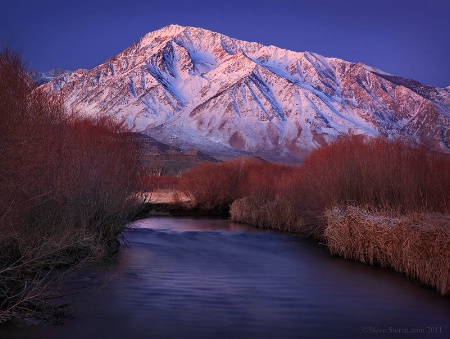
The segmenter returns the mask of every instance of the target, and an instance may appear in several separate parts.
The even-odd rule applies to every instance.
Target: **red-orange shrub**
[[[205,210],[216,210],[219,212],[226,210],[232,202],[239,197],[239,187],[238,187],[240,175],[239,168],[230,165],[226,163],[206,163],[190,169],[181,177],[181,185],[182,189],[186,194],[193,201],[196,206]]]
[[[277,187],[280,176],[291,170],[288,166],[272,164],[256,158],[241,157],[226,162],[218,163],[206,163],[193,168],[184,173],[181,179],[181,186],[183,190],[193,201],[200,208],[209,210],[228,211],[232,202],[239,198],[251,195],[267,201],[274,198],[277,193]]]
[[[160,190],[178,190],[180,185],[180,178],[175,176],[169,176],[154,174],[149,174],[143,175],[140,179],[142,183],[142,190],[149,192]]]
[[[334,206],[350,205],[365,206],[374,210],[393,210],[401,213],[416,212],[433,212],[450,213],[450,157],[444,154],[428,153],[424,149],[396,140],[390,141],[381,137],[369,139],[359,136],[348,136],[340,138],[335,142],[313,151],[300,167],[286,167],[266,166],[265,171],[253,170],[248,171],[245,187],[240,197],[251,197],[236,202],[231,211],[232,218],[237,221],[246,221],[259,226],[282,228],[310,234],[321,239],[327,222],[323,211]],[[274,173],[268,174],[272,168]]]
[[[107,118],[90,119],[66,112],[63,104],[58,98],[39,91],[27,76],[20,58],[13,52],[4,49],[0,57],[0,324],[19,309],[27,312],[40,309],[35,303],[40,301],[47,292],[48,283],[41,271],[60,265],[71,265],[82,260],[104,254],[111,248],[133,209],[132,196],[137,187],[140,168],[140,149],[137,143],[121,125]]]
[[[323,210],[332,206],[349,204],[363,206],[370,206],[377,209],[396,210],[401,212],[416,211],[430,211],[448,213],[450,209],[450,157],[426,152],[423,148],[414,147],[398,140],[390,141],[381,137],[368,139],[358,136],[344,137],[329,145],[316,150],[306,159],[301,168],[304,176],[304,185],[306,190],[311,193],[316,192],[313,197],[317,200],[318,208]]]

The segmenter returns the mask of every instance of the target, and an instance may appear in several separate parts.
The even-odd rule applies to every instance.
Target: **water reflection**
[[[216,231],[257,232],[262,232],[254,227],[244,224],[234,223],[224,219],[198,218],[175,218],[177,219],[166,217],[155,217],[151,218],[143,219],[132,222],[128,226],[132,229],[144,229],[159,230],[175,232],[181,232],[194,231],[201,232]]]
[[[426,334],[426,338],[445,337],[450,331],[450,314],[449,301],[430,289],[422,287],[391,271],[331,257],[323,246],[295,236],[267,231],[263,232],[224,220],[199,219],[151,218],[132,223],[133,230],[124,234],[132,246],[121,249],[120,256],[101,267],[87,271],[72,282],[76,286],[104,280],[97,277],[99,273],[106,272],[110,283],[101,293],[87,293],[81,300],[74,300],[73,309],[74,319],[68,320],[64,326],[50,326],[16,331],[11,338],[257,338],[336,338],[393,337],[391,333],[372,333],[392,329],[442,327],[442,333]],[[424,338],[424,333],[402,335],[408,338]]]

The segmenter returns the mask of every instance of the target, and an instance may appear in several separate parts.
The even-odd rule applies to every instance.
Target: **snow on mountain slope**
[[[47,72],[42,73],[31,70],[27,71],[28,76],[33,80],[36,85],[42,85],[46,83],[63,74],[68,74],[72,72],[68,70],[64,70],[60,68],[56,68],[51,70]]]
[[[60,76],[43,86],[45,90],[62,93],[69,107],[92,115],[107,114],[126,121],[135,131],[142,131],[163,142],[186,149],[195,148],[214,155],[230,152],[236,154],[241,152],[261,155],[271,159],[278,157],[289,159],[302,158],[313,149],[346,133],[400,137],[424,142],[436,150],[450,151],[450,90],[431,87],[387,73],[360,63],[355,64],[334,58],[327,58],[311,52],[295,52],[251,42],[242,41],[200,28],[171,25],[146,35],[121,53],[91,70],[81,70]]]

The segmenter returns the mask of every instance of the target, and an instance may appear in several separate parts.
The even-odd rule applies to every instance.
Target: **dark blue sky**
[[[361,62],[407,78],[412,78],[426,84],[444,87],[450,85],[450,0],[224,0],[146,0],[1,0],[0,15],[0,46],[8,45],[19,51],[30,68],[40,71],[45,71],[58,67],[68,69],[91,68],[122,51],[146,33],[173,23],[205,28],[236,38],[298,51],[312,51],[328,57],[335,57],[354,62]]]

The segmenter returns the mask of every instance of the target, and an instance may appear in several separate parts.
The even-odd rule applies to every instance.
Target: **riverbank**
[[[345,338],[364,338],[369,327],[375,331],[419,328],[422,332],[405,335],[409,338],[444,338],[450,328],[450,311],[447,301],[432,290],[411,282],[391,270],[361,264],[357,262],[330,256],[326,248],[308,239],[287,233],[268,231],[218,218],[165,217],[141,219],[130,224],[131,230],[122,233],[129,246],[124,246],[117,255],[74,276],[70,286],[76,290],[89,289],[86,293],[75,295],[67,300],[71,304],[69,317],[62,326],[43,325],[0,331],[0,339],[115,339],[132,338],[140,339],[231,338],[250,339]],[[393,333],[377,333],[376,338],[397,338]],[[101,293],[92,289],[92,285],[101,287]],[[436,327],[440,334],[430,333]],[[103,284],[102,277],[110,283]]]
[[[238,159],[220,164],[211,164],[190,169],[181,178],[181,185],[196,207],[204,210],[229,211],[231,220],[250,224],[259,227],[304,234],[330,245],[330,253],[374,265],[392,268],[415,280],[437,289],[443,295],[450,295],[448,276],[450,269],[450,255],[446,250],[450,241],[450,156],[443,154],[426,153],[426,149],[382,138],[366,139],[356,136],[349,136],[313,151],[301,166],[278,165],[247,158]],[[342,232],[346,229],[340,227],[342,219],[331,218],[337,206],[342,211],[350,211],[353,206],[371,213],[372,217],[355,224],[347,237]],[[382,236],[378,238],[370,229],[386,230],[385,224],[392,224],[390,232],[379,232]],[[384,255],[368,259],[363,255],[375,249]],[[355,231],[361,232],[357,245],[353,243]],[[394,247],[389,243],[392,236],[400,239]],[[407,220],[410,226],[405,228],[403,222],[397,222],[397,217]],[[336,242],[338,232],[340,241]],[[397,250],[390,252],[391,247]]]
[[[195,217],[227,217],[230,215],[225,211],[220,212],[213,210],[206,210],[201,208],[193,203],[192,199],[187,196],[184,192],[176,189],[158,189],[151,192],[147,192],[142,194],[145,198],[140,207],[133,217],[133,220],[143,219],[151,217],[171,216],[176,217],[190,216]]]
[[[10,322],[32,323],[42,321],[60,321],[64,306],[55,302],[59,295],[57,286],[70,273],[80,267],[116,252],[119,245],[118,239],[126,224],[137,208],[135,194],[138,190],[141,167],[140,156],[140,146],[133,138],[129,138],[128,131],[122,124],[105,117],[89,118],[75,112],[67,112],[59,97],[39,91],[27,76],[25,67],[17,54],[6,49],[0,53],[0,153],[0,326]]]
[[[331,254],[373,265],[379,265],[392,268],[409,277],[435,289],[442,295],[450,295],[450,216],[441,214],[426,214],[412,213],[404,215],[390,215],[386,213],[375,213],[364,209],[351,206],[326,210],[327,226],[324,232],[327,246]]]
[[[303,234],[325,243],[331,255],[341,256],[346,259],[359,261],[366,264],[390,268],[435,289],[442,295],[450,295],[450,277],[449,273],[450,243],[450,216],[436,213],[430,214],[405,214],[370,211],[352,206],[331,209],[326,211],[324,215],[326,222],[324,227],[308,228],[301,224],[296,226],[294,219],[286,221],[286,215],[292,215],[281,202],[273,202],[267,206],[255,210],[255,206],[246,199],[237,200],[231,206],[229,213],[218,213],[213,211],[199,209],[182,191],[159,190],[152,193],[152,200],[137,218],[168,216],[174,217],[197,216],[216,216],[229,217],[231,221],[248,224],[258,228],[263,228],[298,234]],[[276,221],[268,217],[276,211],[280,214],[280,218]]]

